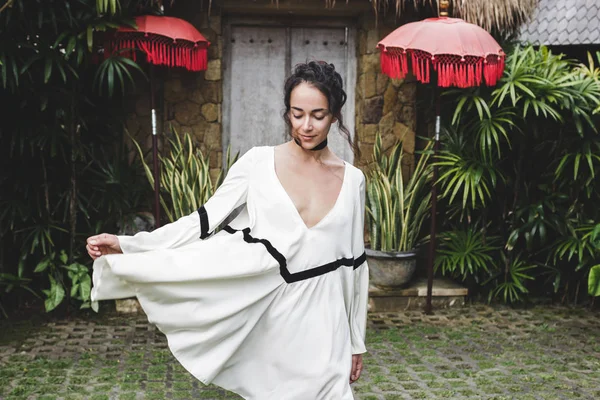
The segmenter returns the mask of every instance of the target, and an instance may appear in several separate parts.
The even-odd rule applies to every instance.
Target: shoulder
[[[346,163],[346,168],[348,168],[348,175],[354,183],[358,186],[364,185],[365,183],[365,176],[362,170],[355,166],[347,162]]]
[[[251,148],[244,153],[240,155],[237,162],[241,162],[243,164],[253,164],[257,161],[261,159],[266,155],[268,151],[272,151],[272,147],[268,146],[256,146]]]
[[[256,159],[269,153],[273,151],[273,147],[271,146],[255,146],[251,148],[244,154],[244,157],[247,156],[250,158]]]

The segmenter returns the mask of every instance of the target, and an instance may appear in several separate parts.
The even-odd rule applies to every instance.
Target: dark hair
[[[294,67],[294,71],[291,76],[287,78],[284,87],[284,99],[285,109],[283,117],[288,127],[291,129],[292,125],[289,117],[291,92],[295,88],[302,83],[307,83],[319,90],[327,98],[329,110],[338,122],[338,129],[345,137],[356,157],[360,157],[360,152],[347,127],[344,125],[341,110],[346,101],[347,96],[343,88],[343,82],[340,74],[336,72],[333,64],[329,64],[323,61],[310,61],[310,62],[298,64]]]

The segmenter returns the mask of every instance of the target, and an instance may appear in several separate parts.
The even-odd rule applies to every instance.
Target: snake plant
[[[408,180],[402,174],[402,160],[405,156],[401,142],[397,142],[392,148],[389,157],[381,152],[381,138],[378,134],[373,151],[374,168],[367,176],[367,196],[366,201],[367,221],[370,237],[370,246],[372,250],[404,252],[414,250],[420,233],[423,222],[429,213],[431,195],[428,183],[431,177],[431,166],[429,162],[431,142],[426,148],[421,155],[413,173]]]
[[[190,134],[185,133],[182,140],[178,134],[174,132],[173,138],[169,139],[170,147],[168,154],[159,156],[160,162],[160,171],[161,187],[160,202],[169,220],[173,221],[196,210],[210,198],[222,182],[229,168],[237,159],[238,155],[232,156],[229,147],[226,154],[226,162],[227,170],[220,170],[215,180],[212,181],[210,175],[209,156],[204,154],[200,149],[194,147]],[[151,168],[145,161],[140,145],[132,137],[132,139],[140,154],[148,181],[153,187],[154,179]]]

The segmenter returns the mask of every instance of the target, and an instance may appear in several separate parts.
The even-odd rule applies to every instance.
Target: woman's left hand
[[[362,354],[356,354],[352,356],[352,365],[350,377],[350,383],[353,383],[358,380],[361,374],[363,367],[363,363]]]

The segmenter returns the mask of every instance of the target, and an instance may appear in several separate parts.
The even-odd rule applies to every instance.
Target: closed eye
[[[315,115],[314,118],[319,121],[324,119],[325,117],[325,115]],[[303,115],[298,115],[292,114],[295,119],[300,119],[304,117]]]

